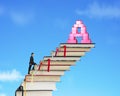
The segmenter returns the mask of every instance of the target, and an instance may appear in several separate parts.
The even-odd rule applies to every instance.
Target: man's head
[[[32,51],[31,56],[34,56],[34,53]]]

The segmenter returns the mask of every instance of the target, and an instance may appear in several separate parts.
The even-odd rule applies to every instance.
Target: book
[[[55,56],[57,57],[47,56],[46,56],[45,55],[44,60],[49,60],[47,59],[54,60],[76,60],[76,61],[80,60],[80,57],[76,57],[78,56],[74,57],[66,57],[68,56],[64,57]]]
[[[86,52],[90,51],[90,48],[86,47],[87,48],[83,47],[67,47],[66,50],[67,51],[77,52],[75,51],[79,52]],[[57,49],[60,51],[64,51],[64,47],[61,47]]]
[[[38,70],[40,71],[35,70],[31,70],[30,73],[30,74],[39,75],[60,75],[58,76],[63,75],[64,75],[64,71],[51,71],[51,69],[48,73],[48,71],[44,71]]]
[[[78,44],[72,43],[60,43],[60,47],[65,47],[63,46],[69,47],[73,47],[86,48],[94,48],[95,47],[94,43],[89,44],[77,43]]]
[[[63,71],[71,69],[70,68],[70,66],[50,66],[50,72],[51,70],[54,71]],[[48,70],[48,66],[44,65],[43,64],[40,68],[40,70],[41,70],[44,71],[42,70],[47,71]],[[34,67],[36,71],[37,70],[39,69],[39,65],[37,65]]]
[[[66,66],[71,65],[75,65],[76,60],[51,60],[50,63],[51,66],[64,66],[62,65]],[[42,63],[42,65],[48,65],[48,61],[46,60],[41,61]]]
[[[24,90],[37,90],[41,91],[50,90],[56,90],[56,82],[25,82],[25,81],[20,85],[22,85]]]
[[[25,90],[23,91],[23,93],[22,93],[22,91],[16,91],[16,96],[52,96],[52,91],[38,91],[36,90],[36,91],[35,90],[32,91],[32,90],[31,91],[27,91]],[[23,94],[23,95],[22,95]]]
[[[85,55],[85,52],[76,52],[78,51],[71,52],[73,51],[69,52],[71,51],[66,51],[66,56],[79,56],[80,57]],[[57,56],[64,56],[64,51],[58,51],[57,54],[56,53],[54,50],[51,54],[53,56],[55,56],[55,53],[56,55]]]
[[[29,82],[41,82],[39,81],[48,82],[59,82],[60,81],[60,77],[62,76],[54,75],[26,75],[25,78],[26,81]]]

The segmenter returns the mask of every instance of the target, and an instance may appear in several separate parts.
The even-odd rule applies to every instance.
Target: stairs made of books
[[[35,66],[35,70],[31,70],[30,73],[31,74],[26,75],[24,80],[20,86],[21,87],[17,90],[16,91],[16,96],[52,96],[52,91],[56,90],[56,82],[60,82],[60,77],[63,76],[65,71],[70,70],[70,66],[76,65],[75,64],[75,62],[79,60],[80,60],[81,57],[85,55],[86,52],[90,51],[90,49],[94,47],[94,45],[91,41],[88,35],[84,35],[87,34],[89,34],[86,32],[83,34],[82,30],[83,31],[87,29],[84,28],[84,30],[82,28],[83,28],[83,24],[82,26],[81,21],[77,21],[75,26],[70,34],[69,38],[67,43],[62,43],[57,47],[55,51],[52,51],[50,56],[46,56],[41,60],[40,64]],[[82,36],[82,43],[77,43],[77,39],[75,38],[77,35]],[[82,33],[78,33],[77,28],[81,27],[81,32]],[[74,37],[73,39],[72,36],[74,36]],[[75,29],[76,27],[76,31]],[[82,34],[80,35],[78,34]]]

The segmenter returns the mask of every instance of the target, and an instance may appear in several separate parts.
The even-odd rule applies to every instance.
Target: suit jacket
[[[34,59],[32,55],[30,58],[29,64],[31,65],[35,65],[36,63],[35,64]]]

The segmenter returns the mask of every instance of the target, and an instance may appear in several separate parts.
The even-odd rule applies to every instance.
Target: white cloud
[[[2,93],[0,93],[0,96],[6,96],[6,94]]]
[[[30,13],[24,12],[10,12],[10,16],[12,21],[17,24],[24,25],[29,23],[33,20],[34,16],[33,12],[28,12]]]
[[[78,15],[82,15],[94,18],[94,17],[96,18],[100,17],[98,18],[120,18],[120,7],[114,6],[110,5],[112,6],[105,5],[101,5],[95,2],[91,4],[90,4],[87,9],[83,10],[76,10],[76,12]]]
[[[18,71],[14,69],[15,70],[10,71],[0,72],[0,81],[17,81],[23,78],[23,77],[20,73],[19,71],[18,73]]]
[[[34,20],[34,15],[35,17],[34,11],[31,9],[23,9],[25,10],[21,9],[14,9],[16,8],[13,9],[12,7],[10,8],[5,7],[4,5],[0,5],[0,16],[8,17],[10,20],[16,24],[23,25],[28,24],[32,21]]]

